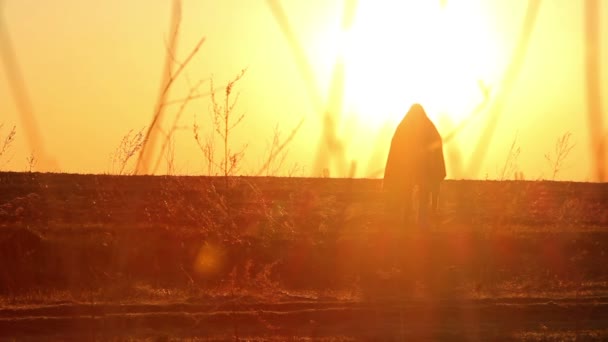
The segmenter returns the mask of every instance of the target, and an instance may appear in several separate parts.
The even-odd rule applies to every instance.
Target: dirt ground
[[[442,187],[439,210],[427,228],[399,223],[399,213],[387,211],[381,180],[348,179],[164,177],[13,173],[0,173],[0,340],[231,340],[504,340],[607,340],[608,332],[608,184],[535,181],[445,181]]]

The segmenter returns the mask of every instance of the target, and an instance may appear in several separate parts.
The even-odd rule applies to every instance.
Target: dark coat
[[[426,114],[422,106],[416,104],[412,106],[397,128],[392,139],[384,175],[384,189],[390,191],[398,191],[418,185],[433,187],[437,186],[446,176],[441,137],[435,126]]]

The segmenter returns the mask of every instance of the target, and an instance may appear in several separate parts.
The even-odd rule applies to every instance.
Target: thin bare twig
[[[190,95],[184,98],[174,99],[175,100],[170,100],[164,103],[163,106],[167,107],[171,105],[179,104],[183,104],[185,102],[189,102],[191,101],[205,98],[211,95],[211,92],[204,92],[206,93],[202,93]],[[219,87],[215,89],[215,91],[219,91],[222,87]]]
[[[219,169],[222,167],[214,161],[215,142],[212,137],[207,137],[204,143],[199,133],[199,127],[196,123],[196,118],[193,126],[193,132],[195,140],[199,148],[205,157],[207,164],[207,175],[214,175],[214,167]]]
[[[28,172],[31,173],[34,169],[35,168],[38,161],[34,151],[31,151],[30,155],[27,158],[26,156],[26,161],[28,168]]]
[[[539,11],[540,10],[541,0],[529,0],[527,9],[522,26],[519,39],[513,53],[512,59],[506,70],[500,87],[492,105],[488,110],[489,116],[486,126],[483,131],[471,156],[468,174],[472,176],[476,175],[485,157],[497,126],[499,117],[515,83],[523,65]]]
[[[292,130],[287,138],[281,143],[277,134],[275,134],[269,155],[266,161],[258,171],[256,175],[258,176],[268,170],[270,166],[280,153],[289,145],[296,135],[301,128],[304,122],[304,118],[302,118],[296,127]]]
[[[160,96],[163,101],[158,104],[155,114],[146,135],[146,140],[138,161],[138,173],[146,173],[148,167],[145,153],[148,149],[148,143],[150,146],[149,150],[153,150],[156,135],[152,134],[153,132],[152,127],[154,127],[162,121],[161,119],[164,112],[164,107],[162,104],[167,95],[168,92],[172,85],[186,65],[189,63],[192,58],[198,51],[206,38],[202,37],[195,46],[185,61],[169,79]]]
[[[454,138],[480,114],[484,112],[490,102],[491,98],[491,93],[492,89],[488,86],[481,80],[479,80],[478,83],[479,88],[482,94],[483,98],[475,107],[467,118],[459,123],[457,127],[456,127],[442,138],[444,144],[446,144]]]
[[[314,110],[321,116],[322,133],[317,152],[313,173],[329,168],[333,161],[337,164],[339,175],[344,176],[347,171],[347,164],[344,144],[338,136],[337,131],[340,124],[340,117],[344,93],[344,65],[341,54],[337,56],[334,66],[327,103],[323,104],[321,94],[316,83],[313,70],[304,50],[292,28],[286,13],[278,0],[268,0],[267,2],[282,32],[291,48],[297,66],[303,79]],[[345,32],[349,30],[353,23],[357,5],[357,0],[346,0],[344,4],[341,22],[341,29]]]
[[[557,139],[554,149],[554,156],[550,153],[545,154],[545,158],[551,167],[552,175],[551,179],[555,180],[557,175],[564,167],[564,162],[567,157],[571,151],[575,146],[575,144],[570,142],[570,139],[572,135],[571,132],[567,132]]]
[[[130,161],[141,149],[143,145],[144,133],[145,127],[136,132],[132,129],[127,132],[122,138],[111,157],[112,161],[112,172],[116,169],[116,165],[118,165],[118,175],[122,175],[125,174],[125,170]]]
[[[185,101],[181,103],[181,104],[175,116],[169,132],[164,133],[165,137],[161,146],[160,152],[153,169],[152,173],[156,173],[160,164],[160,162],[171,140],[173,135],[178,127],[178,123],[182,115],[190,101]],[[197,92],[199,88],[204,82],[204,80],[198,80],[200,81],[190,87],[187,99]]]
[[[181,0],[174,0],[172,10],[172,19],[170,25],[171,37],[168,43],[168,47],[165,60],[164,77],[152,120],[145,135],[144,144],[140,152],[137,162],[136,174],[144,174],[149,172],[149,164],[155,149],[157,134],[155,131],[162,121],[167,95],[174,82],[196,54],[205,41],[205,36],[199,39],[182,63],[178,63],[178,68],[173,73],[172,66],[175,61],[174,54],[176,50],[177,43],[181,21]]]
[[[2,158],[11,147],[14,141],[16,134],[16,126],[13,126],[12,128],[4,139],[3,143],[0,146],[0,158]],[[5,165],[9,162],[11,158],[7,158]],[[4,125],[5,124],[0,124],[0,128],[1,130]]]
[[[167,175],[171,175],[175,174],[175,138],[174,136],[170,136],[168,140],[169,141],[165,156],[166,166],[166,171]]]
[[[210,134],[204,143],[199,133],[199,126],[195,122],[193,126],[194,137],[199,147],[207,160],[208,172],[212,175],[213,168],[217,167],[221,172],[224,177],[232,175],[237,171],[247,145],[243,146],[241,150],[234,152],[230,147],[230,133],[243,119],[245,114],[240,115],[234,119],[234,110],[239,98],[238,94],[233,98],[231,98],[235,84],[244,76],[246,69],[242,69],[240,73],[229,82],[224,89],[224,95],[223,99],[219,99],[215,90],[213,77],[210,82],[211,116],[212,125]],[[216,134],[221,138],[223,145],[223,159],[220,164],[215,161],[215,138]]]
[[[513,141],[511,145],[500,175],[499,180],[506,180],[511,174],[516,175],[518,167],[517,160],[520,154],[521,150],[519,146],[517,146],[517,136]]]
[[[305,51],[299,41],[290,23],[287,15],[279,0],[267,0],[268,5],[287,41],[290,46],[295,60],[305,85],[314,110],[321,113],[323,109],[322,98],[321,93],[318,89],[312,66],[307,57]]]
[[[41,161],[42,167],[49,169],[57,169],[58,166],[56,161],[46,154],[46,149],[28,92],[25,80],[18,62],[16,53],[7,27],[5,23],[3,12],[3,3],[0,3],[0,58],[3,62],[5,71],[10,88],[13,94],[15,102],[25,134],[28,144],[32,150],[36,150]]]

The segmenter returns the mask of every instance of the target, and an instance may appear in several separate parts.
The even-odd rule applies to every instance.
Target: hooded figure
[[[419,203],[418,220],[421,225],[426,224],[429,202],[434,213],[437,209],[437,203],[440,182],[445,178],[446,173],[442,147],[442,138],[420,104],[413,104],[397,128],[392,139],[385,170],[383,188],[390,195],[389,199],[394,207],[399,207],[405,210],[404,215],[407,223],[410,219],[412,208],[412,196],[414,188],[418,185],[418,199]]]

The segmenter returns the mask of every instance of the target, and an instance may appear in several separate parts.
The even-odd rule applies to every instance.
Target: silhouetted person
[[[413,104],[397,128],[392,139],[384,175],[384,190],[388,192],[393,209],[404,210],[405,224],[411,220],[413,190],[418,186],[418,200],[419,204],[418,217],[418,224],[426,225],[428,217],[428,209],[430,204],[433,212],[437,212],[437,206],[440,184],[446,175],[441,136],[420,104]]]

